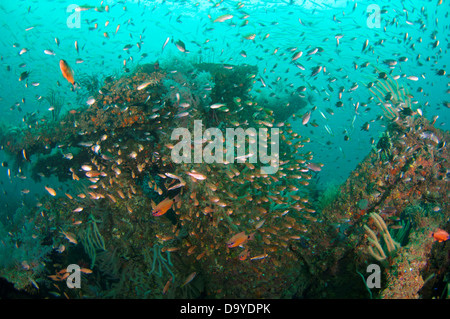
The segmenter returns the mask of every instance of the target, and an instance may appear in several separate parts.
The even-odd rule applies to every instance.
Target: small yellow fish
[[[187,174],[195,179],[200,180],[205,180],[207,178],[206,175],[193,171],[191,172],[187,172]]]
[[[197,273],[195,272],[192,273],[187,277],[185,281],[180,287],[182,287],[189,283],[196,277]]]
[[[68,241],[74,244],[77,244],[77,241],[74,234],[62,231],[62,233]]]
[[[165,285],[163,289],[162,294],[164,295],[168,292],[170,285],[171,279],[169,279]]]
[[[144,89],[150,85],[154,83],[154,81],[148,81],[146,82],[145,82],[138,86],[137,90],[139,91]]]
[[[56,196],[56,191],[53,189],[49,187],[45,186],[45,188],[51,196]]]
[[[91,171],[92,170],[92,166],[90,165],[82,165],[82,170],[87,171]]]
[[[264,219],[260,221],[255,225],[255,229],[258,229],[262,227],[265,222],[265,219]]]
[[[254,40],[256,36],[257,35],[253,33],[251,34],[249,34],[243,37],[246,39],[249,40]]]
[[[233,18],[233,15],[229,14],[225,14],[223,15],[222,15],[217,18],[213,21],[214,23],[219,22],[223,22],[225,21]]]
[[[361,52],[362,52],[367,48],[369,41],[370,40],[366,39],[363,45]]]
[[[93,271],[89,269],[85,268],[81,268],[80,271],[81,272],[87,274],[91,274]]]
[[[251,259],[249,260],[258,260],[263,259],[269,256],[268,255],[267,253],[259,255],[249,258]]]

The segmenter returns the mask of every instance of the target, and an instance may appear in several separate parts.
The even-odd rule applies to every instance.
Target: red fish
[[[253,237],[254,233],[253,233],[250,235],[246,235],[245,232],[242,232],[235,235],[228,240],[227,245],[230,249],[231,248],[243,245],[244,244],[250,239],[250,240],[254,238]]]
[[[74,88],[76,83],[75,83],[73,70],[70,67],[66,61],[61,59],[60,62],[60,67],[62,74],[67,81],[70,82]]]
[[[439,229],[435,232],[430,234],[430,237],[432,237],[439,242],[447,241],[448,240],[450,235],[445,231],[440,229]]]
[[[154,208],[152,212],[153,216],[160,216],[166,213],[172,206],[174,202],[174,201],[168,198],[167,198],[161,202]]]
[[[248,258],[249,252],[248,248],[245,249],[245,250],[241,252],[239,256],[239,260],[243,261],[246,260],[247,256]]]

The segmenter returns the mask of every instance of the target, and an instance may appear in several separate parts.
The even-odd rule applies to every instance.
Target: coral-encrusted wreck
[[[16,253],[0,272],[1,276],[28,292],[64,297],[179,298],[307,298],[378,297],[391,298],[444,297],[448,292],[448,242],[439,243],[427,236],[439,227],[448,231],[449,163],[447,147],[449,135],[437,129],[423,117],[399,113],[399,120],[391,122],[371,152],[333,196],[323,196],[321,202],[310,202],[308,185],[313,177],[312,153],[301,153],[301,147],[310,140],[299,137],[284,120],[287,114],[257,103],[250,91],[257,72],[256,67],[212,64],[182,65],[168,69],[156,63],[139,66],[132,74],[117,79],[108,77],[87,106],[73,109],[59,118],[41,119],[22,129],[3,128],[0,135],[1,147],[15,159],[15,166],[26,174],[28,165],[35,180],[56,176],[63,184],[52,186],[56,196],[46,193],[35,208],[20,212],[21,218],[0,229],[7,238],[0,253],[8,257],[14,248],[27,250],[33,237],[36,248],[33,254]],[[175,128],[193,129],[194,120],[201,120],[205,127],[230,128],[280,128],[279,167],[275,174],[263,174],[260,169],[263,163],[175,163],[171,157],[175,142],[170,137]],[[82,267],[84,284],[80,290],[70,290],[65,283],[67,265],[75,263]],[[366,286],[368,264],[377,264],[382,270],[382,288],[377,290]],[[164,201],[164,214],[155,213],[155,206]],[[228,243],[231,238],[241,238],[242,247]],[[299,101],[294,108],[302,108],[307,102]]]

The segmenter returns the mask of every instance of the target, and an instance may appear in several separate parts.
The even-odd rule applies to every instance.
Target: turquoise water
[[[355,103],[367,101],[371,93],[363,86],[373,79],[373,66],[389,69],[381,63],[385,60],[407,57],[409,61],[397,63],[393,74],[419,77],[418,82],[400,78],[399,83],[407,85],[427,119],[439,114],[436,126],[448,130],[448,109],[445,105],[447,85],[446,76],[435,75],[437,70],[444,69],[448,60],[448,15],[443,5],[437,6],[436,1],[429,2],[404,1],[387,4],[379,3],[380,25],[376,24],[376,11],[367,7],[377,2],[351,1],[225,1],[217,5],[207,1],[130,1],[118,3],[103,1],[103,6],[110,5],[110,11],[97,12],[93,9],[77,12],[69,7],[71,3],[63,1],[49,2],[2,2],[1,15],[3,34],[0,44],[2,53],[1,96],[3,120],[8,123],[20,123],[25,113],[39,111],[45,114],[47,108],[37,104],[36,97],[45,95],[48,89],[56,89],[73,107],[76,94],[68,90],[70,86],[61,75],[58,62],[62,58],[70,63],[77,77],[95,74],[106,77],[114,73],[123,72],[124,64],[131,69],[139,63],[152,63],[157,60],[163,65],[173,57],[190,61],[257,65],[266,86],[257,80],[253,90],[261,89],[261,94],[283,96],[283,88],[306,86],[315,106],[325,115],[326,119],[316,110],[310,118],[320,125],[316,128],[304,128],[298,121],[293,123],[299,132],[310,137],[312,142],[308,147],[315,152],[317,161],[327,164],[321,174],[322,182],[341,182],[371,148],[370,137],[377,137],[381,130],[380,121],[373,122],[369,132],[361,131],[360,126],[381,114],[380,108],[372,104],[355,112]],[[338,100],[337,93],[340,87],[346,88],[343,97],[344,106],[331,115],[324,110],[329,107],[333,108]],[[291,64],[293,52],[303,51],[303,55],[296,61],[305,67],[305,72]],[[319,65],[326,67],[326,73],[310,79],[311,69]],[[20,74],[25,71],[30,72],[28,88],[18,81]],[[174,44],[178,39],[184,42],[189,53],[181,53]],[[212,21],[225,14],[233,15],[231,19],[216,23]],[[370,41],[367,50],[360,52],[366,38]],[[319,47],[321,52],[307,56],[308,51]],[[247,34],[256,34],[254,41],[243,39]],[[347,91],[355,82],[360,86],[354,92]],[[329,124],[334,137],[323,128]],[[349,141],[344,141],[344,130],[348,131]],[[52,50],[55,55],[44,54],[45,49]],[[97,7],[101,4],[94,1],[87,4]],[[23,48],[29,49],[26,53],[18,55]],[[328,177],[330,172],[337,172],[333,178]],[[126,45],[132,46],[127,52],[123,50]],[[33,87],[30,82],[38,82],[39,86]],[[161,50],[168,37],[170,42]],[[341,37],[336,47],[336,35]],[[239,55],[243,49],[247,57]],[[55,37],[60,41],[59,47],[55,42]],[[368,61],[369,67],[361,67]],[[420,86],[424,92],[416,92]],[[78,42],[78,53],[74,42]],[[9,109],[18,103],[14,110]],[[70,108],[66,105],[63,112]]]
[[[59,117],[74,109],[84,108],[91,97],[80,83],[74,88],[63,76],[60,69],[60,59],[65,60],[73,70],[75,81],[93,75],[102,80],[113,75],[117,78],[131,74],[138,65],[158,63],[162,69],[171,70],[178,66],[202,62],[229,65],[254,65],[258,68],[250,94],[275,110],[284,109],[290,96],[299,93],[307,103],[284,120],[301,136],[311,140],[302,149],[314,153],[314,162],[324,164],[320,172],[314,173],[316,188],[323,190],[328,186],[341,184],[372,149],[387,125],[382,108],[367,87],[369,82],[375,82],[379,74],[376,69],[385,72],[410,94],[410,109],[435,122],[436,129],[449,130],[450,123],[447,64],[449,60],[449,32],[448,3],[436,1],[315,1],[302,0],[284,1],[92,1],[75,5],[68,1],[1,1],[0,6],[1,37],[0,42],[1,67],[0,72],[0,124],[25,129],[24,119],[34,116],[51,118],[51,105],[42,98],[55,91],[64,101]],[[54,176],[45,178],[38,182],[17,178],[26,174],[13,166],[13,159],[0,150],[0,161],[10,164],[0,167],[1,191],[0,208],[7,214],[24,205],[36,205],[39,197],[46,193],[44,185],[68,187]],[[309,122],[302,125],[302,116],[311,111]],[[28,78],[19,80],[27,72]],[[362,129],[369,122],[370,129]],[[313,74],[318,66],[321,72]]]

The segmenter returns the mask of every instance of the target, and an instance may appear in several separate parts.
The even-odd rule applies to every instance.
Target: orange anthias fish
[[[432,237],[439,242],[447,241],[448,240],[450,236],[446,231],[439,229],[435,232],[430,234],[430,237]]]
[[[73,70],[70,67],[66,61],[61,59],[60,62],[60,67],[62,74],[67,81],[70,82],[75,88],[76,83],[75,83]]]
[[[171,279],[169,279],[165,285],[163,289],[162,294],[164,295],[168,292],[170,285]]]
[[[254,233],[250,234],[251,235],[246,235],[245,232],[240,232],[242,233],[239,233],[230,238],[227,243],[228,248],[231,248],[243,245],[248,240],[254,239],[253,238]]]
[[[155,207],[154,208],[152,212],[153,216],[160,216],[166,213],[172,206],[174,202],[174,201],[168,198],[166,198]]]

